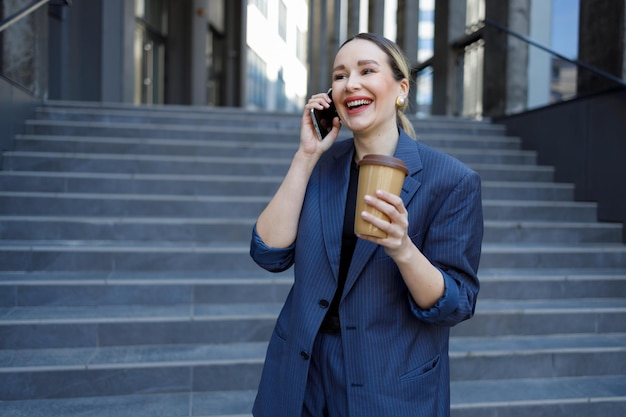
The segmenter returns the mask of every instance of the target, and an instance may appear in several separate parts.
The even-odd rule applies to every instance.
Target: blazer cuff
[[[459,301],[459,292],[456,281],[443,271],[440,270],[444,279],[445,290],[443,295],[434,306],[428,309],[423,309],[417,305],[410,293],[408,294],[409,300],[413,314],[418,318],[426,322],[433,323],[441,322],[448,316],[457,309]]]
[[[293,263],[293,259],[295,244],[295,242],[287,248],[276,248],[270,247],[259,237],[255,224],[253,228],[250,249],[250,254],[253,260],[261,267],[271,272],[281,272],[289,268]]]

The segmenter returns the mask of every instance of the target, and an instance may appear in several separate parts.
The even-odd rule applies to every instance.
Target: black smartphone
[[[310,111],[311,118],[315,129],[319,139],[321,140],[332,130],[334,118],[338,116],[334,104],[331,100],[330,107],[322,110],[312,109]],[[327,93],[332,99],[332,90],[329,90]]]

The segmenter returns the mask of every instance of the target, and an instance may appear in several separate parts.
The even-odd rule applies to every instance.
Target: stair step
[[[206,273],[196,275],[171,273],[166,275],[122,274],[116,277],[105,274],[86,273],[81,274],[74,273],[35,273],[31,274],[5,273],[0,275],[0,284],[3,294],[0,298],[0,306],[11,308],[31,307],[76,306],[122,306],[126,305],[139,306],[161,306],[170,305],[177,306],[191,303],[204,305],[215,304],[229,304],[256,303],[262,300],[266,303],[283,303],[293,283],[293,279],[289,273],[281,274],[277,277],[218,278]]]
[[[202,217],[233,218],[237,217],[256,218],[270,200],[270,196],[238,195],[231,196],[217,195],[185,195],[151,194],[44,192],[0,191],[0,199],[5,199],[0,207],[0,215],[12,215],[18,213],[22,215],[110,216],[153,217]],[[596,221],[597,204],[563,201],[497,200],[483,200],[483,211],[485,220],[498,220],[584,222]]]
[[[0,306],[7,307],[118,305],[176,305],[192,302],[203,304],[216,303],[253,303],[262,300],[266,302],[283,302],[293,282],[291,271],[279,274],[266,274],[260,277],[260,269],[249,276],[220,278],[208,272],[196,273],[158,272],[154,273],[106,272],[13,272],[0,273]],[[482,269],[479,275],[481,286],[480,298],[507,300],[602,298],[626,297],[626,271],[602,269],[594,270],[544,270],[540,272],[506,271]]]
[[[33,215],[43,214],[52,215],[76,215],[135,216],[198,217],[202,218],[213,217],[224,218],[257,217],[271,198],[267,196],[217,196],[125,194],[21,192],[0,192],[0,198],[6,199],[0,207],[0,214],[10,214],[19,213]]]
[[[626,270],[605,268],[592,270],[581,268],[566,270],[561,269],[551,270],[544,269],[536,270],[504,270],[483,268],[479,272],[479,278],[481,283],[480,298],[502,300],[562,299],[626,297]]]
[[[26,216],[14,216],[0,215],[0,238],[7,240],[106,240],[156,241],[205,242],[221,243],[236,242],[244,244],[249,242],[255,218],[205,218],[159,217],[55,216],[36,215]],[[609,223],[543,221],[539,222],[511,221],[485,221],[485,229],[484,242],[521,243],[591,243],[600,241],[617,243],[621,241],[622,225]]]
[[[0,308],[0,349],[27,349],[166,344],[211,344],[258,341],[267,341],[282,303],[278,302],[262,304],[254,303],[209,304],[149,305],[57,306],[13,307]],[[528,300],[479,300],[475,318],[452,328],[453,337],[503,337],[508,336],[553,335],[556,328],[560,334],[579,334],[626,333],[626,304],[624,298],[606,298],[598,299]]]
[[[626,374],[626,334],[569,334],[561,335],[490,337],[452,337],[450,341],[451,381],[468,380],[476,381],[483,380],[507,379],[514,375],[518,378],[543,378],[594,375],[611,375]]]
[[[173,132],[177,132],[177,137],[202,137],[192,132],[212,132],[222,130],[226,127],[237,137],[239,132],[244,132],[248,137],[256,131],[288,131],[290,135],[298,134],[300,126],[300,114],[287,114],[260,112],[249,112],[245,114],[197,113],[190,112],[182,117],[173,117],[169,114],[161,115],[154,113],[154,117],[137,117],[122,119],[104,115],[107,120],[56,120],[49,119],[29,120],[26,123],[26,133],[31,134],[66,134],[71,136],[84,135],[91,135],[98,131],[98,136],[149,137],[170,137]],[[469,120],[455,120],[449,118],[439,121],[434,119],[412,120],[418,135],[435,132],[442,134],[460,134],[472,136],[501,136],[504,132],[504,127],[488,123]],[[119,134],[115,131],[125,127],[136,134],[125,133]],[[340,133],[346,135],[350,133],[344,131]]]
[[[293,113],[269,112],[263,111],[249,112],[244,115],[236,109],[212,109],[190,108],[180,111],[167,110],[127,108],[123,109],[103,109],[69,108],[61,109],[57,108],[41,107],[36,110],[36,120],[61,122],[106,123],[121,124],[125,123],[136,124],[153,124],[206,126],[237,127],[244,124],[262,129],[275,128],[289,129],[299,131],[301,116]]]
[[[452,417],[482,417],[487,416],[510,417],[520,417],[534,415],[540,415],[554,417],[622,416],[626,405],[626,376],[591,376],[589,377],[555,378],[536,378],[483,381],[458,381],[451,384]]]
[[[57,372],[64,371],[77,371],[156,368],[160,367],[171,368],[190,366],[194,367],[215,365],[219,366],[241,364],[262,364],[267,346],[267,342],[257,342],[220,344],[173,345],[115,346],[87,348],[41,349],[0,350],[0,373],[5,374]],[[605,347],[605,351],[611,350]]]
[[[612,334],[590,334],[495,337],[486,338],[470,337],[451,337],[450,342],[452,380],[479,379],[504,379],[513,374],[522,377],[546,377],[575,376],[588,374],[601,375],[612,375],[626,372],[626,333]],[[220,344],[115,346],[79,348],[0,350],[0,372],[4,374],[13,373],[64,371],[130,369],[139,369],[157,367],[170,367],[251,364],[262,364],[267,346],[267,341],[256,342]],[[491,370],[485,363],[485,361],[507,361]],[[615,358],[602,364],[602,356]]]
[[[133,389],[124,386],[124,391],[135,394],[147,389],[153,392],[176,392],[176,388],[150,380],[156,370],[171,381],[181,380],[181,370],[187,370],[189,380],[180,382],[197,390],[235,390],[254,389],[258,384],[267,342],[248,343],[154,346],[123,346],[64,349],[28,349],[0,351],[0,371],[11,384],[0,392],[0,398],[19,401],[27,391],[30,398],[45,398],[99,395],[118,395],[125,379],[133,382]],[[535,338],[451,339],[451,381],[504,379],[513,374],[520,378],[565,377],[588,375],[615,375],[626,371],[626,334],[589,335],[557,336]],[[90,392],[72,387],[60,388],[69,375],[84,380],[107,380],[109,388]],[[43,386],[37,393],[28,388],[33,384]],[[49,384],[37,383],[45,379]]]
[[[612,298],[582,299],[573,299],[503,300],[483,299],[478,301],[475,316],[470,320],[459,324],[451,330],[453,336],[476,336],[485,337],[489,336],[526,335],[549,335],[557,332],[561,334],[586,333],[622,333],[626,331],[626,298]]]
[[[291,160],[290,158],[244,158],[176,156],[159,155],[111,154],[62,153],[46,152],[27,152],[13,151],[3,153],[3,166],[6,171],[49,171],[70,172],[150,174],[160,174],[165,172],[171,175],[257,175],[283,176],[286,172]]]
[[[144,139],[112,137],[55,136],[45,135],[38,136],[30,135],[22,135],[17,138],[17,149],[21,152],[37,152],[44,149],[48,152],[64,153],[99,154],[174,155],[181,156],[203,156],[239,158],[244,157],[280,157],[289,158],[296,152],[298,143],[294,141],[287,143],[270,142],[271,136],[264,140],[258,134],[254,135],[254,141],[249,140],[239,140],[228,137],[228,131],[224,131],[227,140],[187,139]],[[441,148],[438,143],[429,143],[441,150],[466,162],[532,164],[536,162],[536,152],[516,149],[465,149],[457,147]]]
[[[75,417],[83,416],[96,417],[139,417],[170,416],[181,417],[185,416],[202,417],[252,417],[251,411],[253,402],[256,394],[256,390],[242,391],[183,392],[172,394],[152,394],[74,398],[48,399],[0,402],[0,413],[5,417],[48,417],[52,416]]]
[[[178,305],[191,302],[203,304],[214,303],[253,303],[262,300],[266,302],[283,302],[294,280],[290,271],[280,274],[267,274],[262,276],[256,271],[251,276],[218,278],[209,273],[171,273],[90,272],[0,273],[0,307],[68,306],[143,305]],[[500,272],[484,269],[479,274],[481,285],[481,298],[509,300],[603,298],[626,297],[626,270],[564,271],[559,270],[536,272]]]
[[[572,222],[592,222],[597,221],[597,203],[558,201],[541,201],[507,200],[483,200],[483,213],[485,221],[509,221],[513,220],[524,221],[549,221]]]
[[[216,153],[223,152],[227,153],[235,150],[239,153],[244,152],[279,152],[289,155],[294,153],[298,146],[298,129],[293,132],[293,139],[289,141],[275,141],[271,136],[267,137],[261,136],[262,131],[258,131],[246,140],[234,140],[230,138],[219,140],[214,138],[180,139],[93,136],[43,135],[22,134],[16,135],[15,142],[16,149],[22,151],[37,151],[43,149],[56,152],[127,153],[172,154]],[[448,149],[462,149],[491,151],[520,152],[520,139],[503,136],[482,137],[478,138],[465,135],[426,133],[420,135],[420,142],[435,148]],[[224,129],[224,136],[228,135],[229,129]],[[222,134],[215,132],[216,136]]]
[[[117,193],[193,195],[259,195],[268,196],[273,195],[283,178],[276,176],[267,176],[263,177],[248,175],[181,175],[114,173],[65,173],[29,171],[7,171],[0,174],[0,189],[7,191],[62,192],[78,193],[82,192]]]
[[[191,124],[175,125],[161,124],[93,122],[29,120],[25,124],[25,134],[30,135],[55,136],[81,136],[112,137],[158,139],[204,139],[208,138],[238,141],[244,141],[255,138],[287,143],[296,143],[299,133],[298,129],[288,130],[281,128],[262,128],[263,135],[259,135],[259,128],[241,122],[227,129],[219,126],[198,126]]]
[[[459,381],[451,383],[451,417],[483,417],[487,416],[510,417],[525,417],[531,415],[548,415],[552,417],[584,417],[600,415],[608,417],[621,417],[626,406],[626,378],[622,376],[589,377],[532,379],[481,381]],[[0,412],[7,417],[46,417],[53,415],[68,417],[88,415],[92,417],[109,417],[113,415],[127,417],[151,417],[155,415],[173,416],[216,417],[250,417],[256,390],[239,391],[222,391],[99,397],[0,402]]]
[[[124,154],[98,154],[11,151],[3,153],[3,168],[8,171],[47,171],[105,173],[158,174],[166,172],[172,175],[255,175],[284,176],[290,163],[290,158],[216,157],[204,156],[206,157]],[[530,164],[489,164],[482,162],[467,164],[478,172],[483,180],[514,181],[551,181],[554,175],[554,168],[537,166]]]
[[[97,271],[135,271],[139,270],[152,271],[178,271],[182,270],[197,271],[210,271],[217,274],[245,274],[258,268],[248,255],[249,247],[245,245],[226,245],[170,242],[64,241],[34,242],[26,241],[2,241],[0,245],[0,269],[6,271],[30,271],[37,270],[60,271],[74,270]],[[488,244],[483,246],[481,265],[486,268],[524,267],[531,264],[539,268],[556,268],[579,267],[583,268],[599,263],[608,268],[626,268],[626,246],[619,244],[587,244],[546,246],[505,244]]]
[[[294,140],[290,142],[276,142],[270,141],[271,137],[265,139],[251,134],[248,140],[233,140],[227,136],[229,130],[224,130],[225,139],[167,139],[79,136],[23,135],[16,136],[16,150],[23,152],[38,152],[42,150],[58,153],[107,154],[169,155],[191,156],[258,157],[279,157],[290,158],[296,151],[298,146],[297,135],[294,135]]]
[[[48,100],[44,105],[37,108],[37,119],[45,119],[62,120],[66,118],[76,118],[80,121],[83,115],[93,115],[98,121],[98,117],[108,120],[112,117],[142,117],[151,120],[160,120],[168,116],[187,123],[191,120],[196,119],[200,122],[208,120],[207,124],[221,120],[234,120],[238,122],[249,120],[293,120],[299,125],[301,114],[292,112],[270,111],[261,109],[245,111],[238,107],[213,107],[169,104],[165,105],[141,105],[126,103],[109,102],[105,103],[56,100]],[[407,115],[410,121],[420,126],[451,126],[464,127],[469,129],[477,127],[482,128],[486,131],[504,131],[504,126],[492,123],[486,120],[479,120],[437,115],[422,117]]]
[[[255,218],[196,218],[174,217],[152,217],[54,216],[0,216],[0,238],[7,240],[80,240],[121,241],[125,240],[136,241],[151,241],[221,243],[226,244],[236,242],[244,245],[250,241],[252,228],[255,222]]]
[[[623,227],[619,224],[614,223],[582,222],[542,221],[509,221],[485,220],[484,225],[484,232],[483,243],[497,242],[526,244],[531,242],[548,244],[553,243],[579,243],[610,242],[617,243],[621,242],[622,231]]]
[[[181,390],[203,391],[214,390],[255,389],[258,385],[267,342],[217,345],[187,345],[112,347],[88,349],[72,349],[0,351],[0,363],[11,362],[11,366],[0,368],[4,379],[11,382],[0,389],[0,398],[8,400],[20,400],[30,398],[54,398],[103,395],[138,394],[144,392],[176,392]],[[90,384],[68,385],[62,383],[68,379],[90,381]]]
[[[218,152],[207,149],[200,152],[192,149],[185,153],[170,152],[140,153],[124,152],[120,149],[113,149],[108,152],[93,153],[73,150],[67,151],[29,151],[17,150],[3,153],[7,170],[22,170],[37,169],[58,170],[64,167],[70,168],[77,165],[82,160],[87,160],[93,164],[88,166],[94,170],[102,170],[107,160],[131,166],[132,162],[170,163],[174,167],[176,162],[218,164],[226,164],[238,167],[244,165],[288,165],[294,152],[290,149],[283,150],[255,148],[246,151],[242,151],[235,147],[223,148]],[[477,164],[534,166],[536,159],[536,153],[527,151],[509,150],[440,149],[468,165]],[[233,174],[237,172],[224,172],[224,174]],[[139,149],[138,151],[147,152],[146,150]]]
[[[61,306],[0,308],[2,319],[0,323],[0,349],[24,349],[63,348],[169,344],[219,344],[241,342],[267,342],[269,338],[282,303],[252,304],[214,304],[147,306],[117,305],[99,306],[81,306],[67,307]]]
[[[132,178],[132,174],[120,174],[130,177],[127,181],[122,178],[114,178],[117,174],[103,174],[103,178],[99,179],[89,176],[61,177],[51,176],[47,177],[44,172],[38,176],[10,175],[0,175],[0,185],[4,191],[26,192],[63,193],[137,194],[144,195],[156,194],[186,197],[195,196],[257,196],[270,197],[278,188],[281,182],[255,177],[215,176],[159,178],[155,176],[150,178]],[[546,189],[543,193],[548,197],[553,194],[557,198],[560,191]],[[503,194],[508,196],[512,193]]]
[[[120,173],[65,173],[60,175],[54,172],[20,171],[7,171],[0,174],[0,189],[7,191],[82,192],[121,193],[195,195],[273,195],[283,179],[276,176],[261,177],[248,175],[139,175]],[[548,182],[494,181],[482,181],[482,194],[484,199],[559,200],[573,200],[574,185]]]
[[[539,181],[549,182],[553,181],[554,175],[554,168],[545,166],[533,165],[505,164],[495,164],[475,163],[473,164],[468,164],[470,168],[474,169],[480,176],[482,181],[512,181],[541,182]]]
[[[532,265],[537,268],[584,268],[590,265],[601,265],[606,268],[626,268],[626,246],[620,243],[597,244],[554,245],[514,244],[483,244],[481,259],[481,265],[487,268],[512,268]]]

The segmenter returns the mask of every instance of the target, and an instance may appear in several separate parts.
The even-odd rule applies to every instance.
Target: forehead
[[[362,39],[355,39],[345,44],[336,54],[334,62],[334,67],[341,66],[354,66],[359,65],[359,62],[375,61],[382,66],[388,66],[388,58],[385,52],[376,44],[370,41]]]

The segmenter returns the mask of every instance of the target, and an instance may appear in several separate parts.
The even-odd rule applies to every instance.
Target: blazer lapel
[[[321,216],[321,227],[327,253],[335,280],[338,280],[344,216],[349,178],[351,160],[353,156],[353,146],[349,146],[346,150],[335,155],[330,166],[320,170],[319,209]]]
[[[417,177],[417,173],[422,170],[422,163],[417,149],[416,142],[400,130],[400,138],[394,156],[404,161],[409,171],[409,175],[405,178],[401,195],[405,207],[409,205],[420,186],[421,182]],[[349,292],[368,261],[379,245],[360,239],[357,242],[349,270],[342,298]]]

